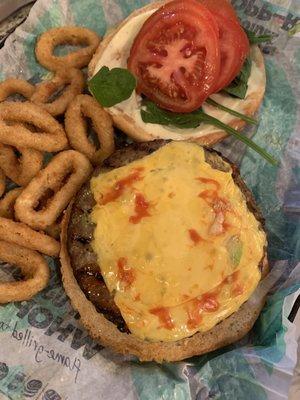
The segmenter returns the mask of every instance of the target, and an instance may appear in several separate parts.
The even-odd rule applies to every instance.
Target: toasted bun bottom
[[[116,105],[114,112],[108,108],[107,110],[111,115],[115,126],[137,141],[150,141],[158,139],[169,139],[166,137],[160,137],[155,131],[155,126],[152,133],[150,133],[137,123],[131,116],[124,112]],[[257,65],[262,74],[262,80],[255,90],[247,97],[239,107],[238,111],[243,114],[252,117],[259,108],[263,98],[266,84],[264,58],[259,48],[256,46],[252,51],[253,60]],[[160,7],[169,0],[155,2],[135,11],[131,14],[115,29],[108,34],[103,40],[96,51],[94,56],[89,65],[88,70],[89,78],[94,75],[98,63],[101,58],[104,51],[109,46],[111,41],[115,34],[119,32],[128,21],[140,14]],[[229,135],[222,130],[214,129],[211,133],[202,136],[192,135],[188,138],[183,138],[183,140],[194,141],[202,145],[209,146],[219,142]],[[246,122],[236,117],[232,116],[231,120],[226,124],[239,131],[245,127]],[[223,104],[226,106],[226,102]],[[212,110],[214,107],[210,107]]]
[[[151,342],[140,339],[132,334],[123,333],[111,322],[106,319],[103,314],[97,311],[92,302],[88,300],[78,284],[73,272],[68,252],[67,241],[68,227],[73,204],[70,204],[64,216],[62,224],[61,245],[61,252],[60,256],[63,285],[70,299],[73,306],[79,313],[83,324],[93,338],[100,342],[101,344],[110,348],[119,353],[135,355],[142,361],[155,361],[159,362],[168,361],[176,361],[197,355],[204,354],[237,341],[247,334],[258,317],[261,310],[264,304],[265,297],[269,288],[263,285],[252,295],[250,299],[241,306],[238,311],[218,324],[210,330],[203,333],[199,332],[190,337],[173,342]],[[241,179],[236,168],[232,165],[235,172],[235,181],[243,192],[246,198],[249,209],[255,213],[257,209],[251,194]],[[264,278],[268,272],[268,264],[265,250],[264,258],[260,264],[262,272],[262,278]]]

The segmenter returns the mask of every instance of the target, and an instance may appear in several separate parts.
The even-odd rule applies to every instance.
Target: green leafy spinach
[[[196,128],[202,123],[210,124],[223,130],[227,133],[233,136],[247,145],[263,157],[270,163],[276,166],[279,162],[275,159],[267,152],[246,136],[241,134],[230,126],[223,123],[217,119],[207,114],[200,109],[190,113],[183,114],[175,113],[161,109],[154,103],[149,100],[144,100],[141,113],[142,122],[176,127],[180,129]]]
[[[230,85],[223,89],[225,92],[235,97],[237,97],[241,99],[244,99],[246,95],[248,87],[248,80],[250,76],[251,70],[251,66],[252,62],[250,58],[248,57],[245,61],[243,66],[240,72],[236,78],[232,81]]]
[[[263,35],[257,35],[253,32],[245,29],[245,31],[247,35],[248,39],[251,45],[252,44],[258,44],[271,41],[273,37],[273,36],[269,34]]]
[[[106,107],[110,107],[123,101],[129,98],[136,86],[136,80],[129,70],[121,68],[114,68],[110,70],[107,66],[103,66],[88,82],[88,87],[90,91],[96,99],[102,106]]]

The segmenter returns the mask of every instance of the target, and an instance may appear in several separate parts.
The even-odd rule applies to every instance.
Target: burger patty
[[[73,204],[71,215],[68,227],[68,241],[67,243],[70,260],[74,275],[81,289],[84,293],[88,300],[92,302],[98,311],[104,315],[107,319],[115,324],[121,332],[129,332],[125,322],[120,312],[106,286],[101,273],[97,259],[97,257],[92,248],[93,234],[95,227],[91,220],[90,215],[95,204],[96,204],[90,187],[90,180],[80,189]],[[130,144],[123,148],[118,150],[104,162],[103,166],[95,170],[93,176],[97,176],[100,173],[106,172],[112,169],[121,167],[149,155],[168,142],[160,140],[151,142]],[[231,163],[217,152],[210,149],[205,149],[205,153],[206,161],[214,168],[225,172],[229,170],[229,163],[233,171],[232,175],[235,182],[245,196],[248,208],[263,225],[264,221],[261,213],[254,201],[251,193],[242,180],[239,174],[237,167]],[[263,270],[263,258],[259,266]]]

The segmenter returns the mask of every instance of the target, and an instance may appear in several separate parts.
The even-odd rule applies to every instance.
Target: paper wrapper
[[[257,129],[248,129],[246,133],[280,160],[279,168],[272,167],[256,154],[239,143],[230,139],[218,146],[231,160],[240,164],[242,176],[252,191],[266,219],[272,273],[258,290],[270,289],[265,307],[251,333],[240,342],[215,352],[181,362],[160,365],[153,363],[140,363],[135,359],[114,354],[93,341],[81,325],[62,288],[58,262],[49,259],[52,273],[50,285],[32,300],[0,307],[0,392],[6,398],[15,400],[27,398],[48,400],[69,399],[88,400],[95,399],[198,399],[247,400],[286,399],[297,355],[296,326],[293,322],[293,305],[300,292],[300,266],[299,262],[300,240],[299,217],[300,143],[299,131],[300,125],[299,99],[300,59],[300,37],[295,25],[300,19],[300,4],[298,0],[275,0],[271,2],[254,0],[234,0],[235,5],[245,27],[259,34],[270,32],[274,34],[273,43],[263,46],[266,57],[267,83],[266,94],[259,113],[260,124]],[[36,83],[48,73],[35,61],[34,46],[38,35],[51,27],[72,24],[87,26],[102,35],[111,26],[116,24],[136,8],[146,5],[147,1],[122,0],[65,0],[57,1],[39,0],[33,7],[27,20],[10,36],[0,54],[1,65],[0,79],[9,76],[22,76]],[[1,265],[1,279],[18,278],[18,269]]]

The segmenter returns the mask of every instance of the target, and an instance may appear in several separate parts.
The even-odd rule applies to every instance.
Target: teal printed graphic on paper
[[[273,369],[273,365],[279,362],[285,354],[286,344],[284,340],[284,336],[286,332],[286,328],[282,324],[282,313],[284,300],[289,295],[299,289],[300,284],[279,291],[268,297],[264,308],[260,315],[260,316],[255,325],[253,331],[253,337],[252,341],[255,347],[255,350],[260,357],[262,362],[272,370]]]
[[[296,50],[295,55],[295,64],[297,68],[299,75],[300,73],[300,47]]]
[[[255,376],[248,362],[240,349],[235,349],[209,359],[200,369],[197,374],[197,378],[206,386],[201,390],[204,392],[201,398],[201,391],[198,395],[200,399],[213,398],[211,399],[230,400],[236,399],[251,400],[267,400],[267,396],[264,390],[260,385]]]
[[[65,24],[62,17],[62,12],[60,8],[60,0],[54,0],[49,4],[49,8],[38,19],[38,23],[34,27],[32,31],[28,33],[28,35],[24,44],[24,51],[26,56],[27,62],[27,69],[31,72],[32,76],[37,75],[41,77],[45,75],[49,72],[38,63],[35,57],[35,53],[34,51],[36,42],[40,34],[51,28],[61,26]]]
[[[74,0],[70,0],[70,9],[72,10],[72,14],[74,21],[74,25],[82,25],[84,20],[84,26],[89,28],[93,30],[102,36],[104,35],[107,27],[106,23],[105,16],[103,9],[103,5],[98,1],[96,5],[94,0],[88,0],[82,1]]]
[[[187,380],[180,377],[179,370],[177,367],[181,363],[172,363],[174,364],[166,363],[162,365],[151,363],[141,363],[137,362],[131,364],[132,377],[135,388],[140,400],[172,399],[181,400],[186,400],[191,399],[189,392],[189,387],[187,383]]]
[[[293,258],[297,259],[298,255],[294,253],[295,249],[291,247],[292,240],[296,232],[296,223],[288,219],[282,212],[281,205],[276,192],[276,184],[278,173],[278,169],[269,165],[261,158],[247,149],[241,165],[241,172],[243,177],[253,193],[259,205],[266,220],[266,224],[269,240],[269,253],[271,259],[289,259]],[[297,112],[297,105],[295,96],[292,89],[289,84],[284,70],[269,59],[266,62],[266,72],[267,78],[266,91],[260,113],[260,123],[257,132],[253,138],[257,144],[263,146],[272,154],[278,158],[283,157],[285,148],[291,134],[295,128]]]
[[[7,399],[14,400],[23,400],[24,398],[23,394],[24,390],[25,368],[20,365],[13,366],[9,365],[2,361],[0,354],[0,395],[2,394],[7,396]]]
[[[130,14],[133,11],[138,8],[140,8],[146,5],[152,1],[146,0],[137,0],[139,1],[132,0],[124,0],[122,1],[118,1],[119,4],[122,10],[124,17],[124,18]]]

